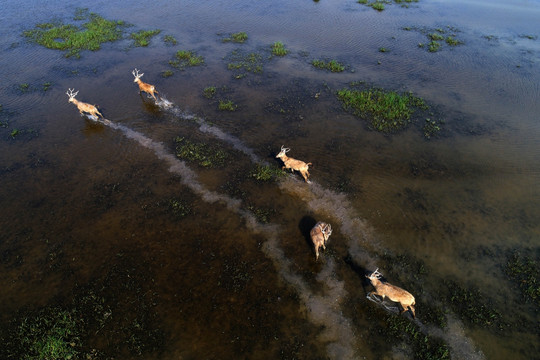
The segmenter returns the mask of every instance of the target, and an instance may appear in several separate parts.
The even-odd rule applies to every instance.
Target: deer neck
[[[79,101],[74,98],[70,98],[72,99],[68,100],[77,106],[79,105]]]

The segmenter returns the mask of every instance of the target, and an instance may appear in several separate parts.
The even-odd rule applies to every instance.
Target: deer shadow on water
[[[317,221],[311,216],[304,216],[300,221],[298,225],[298,227],[301,233],[304,238],[306,244],[309,248],[313,254],[315,257],[315,253],[313,244],[310,233],[311,229],[316,225]]]

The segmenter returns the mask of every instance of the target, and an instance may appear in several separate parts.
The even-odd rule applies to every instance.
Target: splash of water
[[[339,303],[347,296],[343,283],[335,279],[332,275],[334,263],[329,261],[323,271],[316,279],[325,286],[325,295],[315,295],[301,276],[292,271],[290,261],[284,254],[279,245],[279,237],[280,227],[275,224],[260,224],[252,213],[241,208],[241,200],[206,189],[197,179],[197,174],[182,161],[166,150],[162,143],[156,142],[140,133],[120,124],[114,123],[106,119],[91,118],[92,120],[100,122],[114,129],[121,131],[126,137],[136,141],[142,146],[153,151],[158,158],[168,164],[170,172],[180,176],[181,182],[208,203],[220,202],[226,205],[227,209],[240,215],[244,220],[248,229],[254,233],[263,235],[267,239],[262,248],[265,255],[271,260],[281,276],[287,283],[295,289],[307,310],[308,318],[313,324],[325,327],[318,340],[327,343],[328,356],[333,359],[355,359],[355,345],[356,341],[349,320],[341,314]]]

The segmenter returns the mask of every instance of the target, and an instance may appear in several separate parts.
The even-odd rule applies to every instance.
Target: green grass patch
[[[406,127],[410,121],[411,116],[416,109],[421,109],[426,110],[427,106],[423,100],[414,96],[410,93],[406,93],[400,94],[396,92],[373,88],[374,89],[361,90],[344,88],[337,92],[337,96],[345,108],[357,116],[370,118],[372,128],[377,131],[386,133],[390,133],[398,131]]]
[[[170,70],[166,70],[162,72],[161,75],[163,78],[167,78],[173,76],[174,72]]]
[[[283,176],[285,175],[285,172],[280,168],[274,166],[268,165],[257,164],[256,168],[251,171],[250,176],[254,178],[258,181],[267,182]]]
[[[201,167],[223,167],[229,157],[225,151],[205,143],[199,143],[193,142],[183,137],[176,137],[175,141],[176,147],[176,156],[179,158],[198,163]]]
[[[52,23],[45,23],[37,24],[33,30],[28,30],[23,32],[23,36],[33,42],[51,49],[65,51],[65,56],[79,58],[81,51],[86,50],[96,51],[100,49],[101,45],[106,42],[113,42],[122,39],[124,29],[127,25],[122,21],[115,21],[107,20],[100,16],[94,13],[88,13],[83,9],[76,18],[80,19],[89,20],[80,26],[58,22]]]
[[[204,64],[204,60],[203,56],[198,55],[193,51],[182,50],[178,50],[175,54],[174,58],[168,62],[170,65],[176,68],[183,70],[187,67],[192,67],[199,66]]]
[[[130,36],[134,41],[134,46],[139,47],[147,47],[149,44],[151,38],[157,35],[162,31],[157,29],[155,30],[141,30],[137,32],[133,33],[132,32]]]
[[[191,206],[187,203],[180,199],[172,198],[174,199],[170,199],[168,204],[170,212],[178,219],[186,217],[191,214],[192,210]]]
[[[218,109],[221,111],[231,111],[231,112],[236,110],[238,106],[233,101],[229,100],[219,100]]]
[[[227,37],[222,39],[222,42],[226,42],[243,43],[248,40],[248,35],[244,32],[236,32],[238,33],[233,33],[231,34]]]
[[[328,61],[317,59],[311,62],[312,65],[316,68],[333,72],[342,72],[345,70],[345,66],[337,61],[338,60],[332,60],[334,59]]]
[[[423,128],[424,136],[426,139],[430,139],[430,138],[435,136],[441,131],[441,127],[442,121],[429,118],[426,118],[425,121]]]
[[[260,53],[252,52],[246,53],[239,50],[233,50],[226,58],[228,62],[227,69],[233,71],[235,79],[239,79],[245,77],[249,73],[255,74],[259,74],[263,73],[263,57]]]
[[[177,41],[175,37],[170,35],[165,35],[163,38],[164,43],[168,45],[169,46],[173,46],[177,44]]]
[[[80,352],[80,341],[79,337],[82,332],[83,323],[81,318],[73,311],[64,310],[59,308],[47,308],[29,317],[24,318],[18,328],[16,337],[20,342],[21,348],[25,349],[23,359],[28,360],[40,360],[45,359],[49,360],[72,359],[77,359]]]
[[[420,0],[377,0],[373,1],[367,0],[357,0],[357,3],[373,8],[374,10],[381,11],[385,10],[385,5],[397,4],[401,6],[402,7],[409,7],[409,4],[418,2]]]
[[[278,56],[283,56],[287,55],[289,51],[285,48],[284,44],[278,41],[273,44],[272,43],[271,51],[273,55]]]
[[[420,43],[417,45],[421,48],[426,48],[430,52],[437,52],[443,49],[443,45],[453,47],[465,44],[463,41],[457,38],[459,31],[460,30],[451,26],[446,26],[433,29],[410,27],[405,27],[401,29],[408,31],[415,30],[423,34],[427,37],[428,43]]]
[[[217,90],[215,86],[210,86],[203,89],[203,96],[209,99],[213,98],[216,94]]]

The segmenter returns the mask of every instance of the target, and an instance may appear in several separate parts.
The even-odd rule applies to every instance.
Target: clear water
[[[2,4],[0,27],[1,122],[8,124],[0,130],[1,220],[0,252],[2,327],[7,330],[21,313],[55,305],[67,306],[91,289],[111,312],[100,332],[86,339],[87,350],[96,348],[103,358],[215,359],[230,358],[334,358],[413,358],[405,341],[384,336],[388,312],[368,300],[364,272],[379,268],[390,282],[405,288],[417,297],[417,323],[424,332],[445,341],[453,358],[538,359],[538,308],[526,300],[504,270],[513,252],[539,261],[540,105],[539,1],[421,1],[406,8],[390,5],[381,13],[352,1],[254,2],[250,1],[114,2],[7,1]],[[334,93],[354,80],[393,90],[410,91],[426,100],[444,122],[440,136],[426,140],[418,123],[391,137],[369,130],[365,122],[342,110]],[[99,52],[83,52],[81,60],[65,59],[62,53],[27,43],[21,34],[36,24],[57,19],[68,22],[81,6],[108,19],[125,20],[137,29],[162,29],[148,48],[132,48],[128,40],[104,45]],[[480,292],[483,302],[500,313],[504,327],[473,324],[449,305],[448,280]],[[295,175],[274,183],[260,183],[248,177],[257,162],[282,166],[274,157],[282,144],[291,148],[290,156],[313,163],[309,186]],[[174,157],[176,136],[220,146],[234,158],[224,167],[208,169]],[[234,49],[264,54],[264,72],[236,79],[227,67],[227,58]],[[335,230],[318,263],[304,235],[314,221],[329,221]],[[428,42],[425,31],[450,28],[465,44],[431,53],[417,45]],[[136,66],[170,103],[159,107],[138,93],[130,71]],[[78,100],[98,104],[108,121],[100,122],[80,116],[65,94],[68,87],[80,90]],[[168,65],[176,50],[194,50],[205,58],[205,66],[177,71]],[[311,59],[334,58],[348,65],[346,72],[334,74],[312,68]],[[448,326],[441,328],[429,323],[425,313],[430,305],[445,309]],[[286,57],[267,59],[270,45],[279,40],[291,51]],[[245,44],[222,43],[224,36],[242,30],[250,37]],[[240,106],[234,113],[217,111],[219,98],[231,99]],[[190,206],[191,214],[179,218],[170,207],[174,199]],[[135,321],[145,324],[138,338],[145,346],[135,350],[129,336],[136,332]],[[208,101],[201,92],[209,85],[219,88],[217,98]],[[174,35],[179,44],[167,47],[161,36]],[[159,76],[165,70],[176,71],[169,79]],[[22,83],[30,84],[30,92],[18,91]],[[45,82],[53,83],[48,91],[41,90]],[[253,214],[266,213],[263,223]]]

